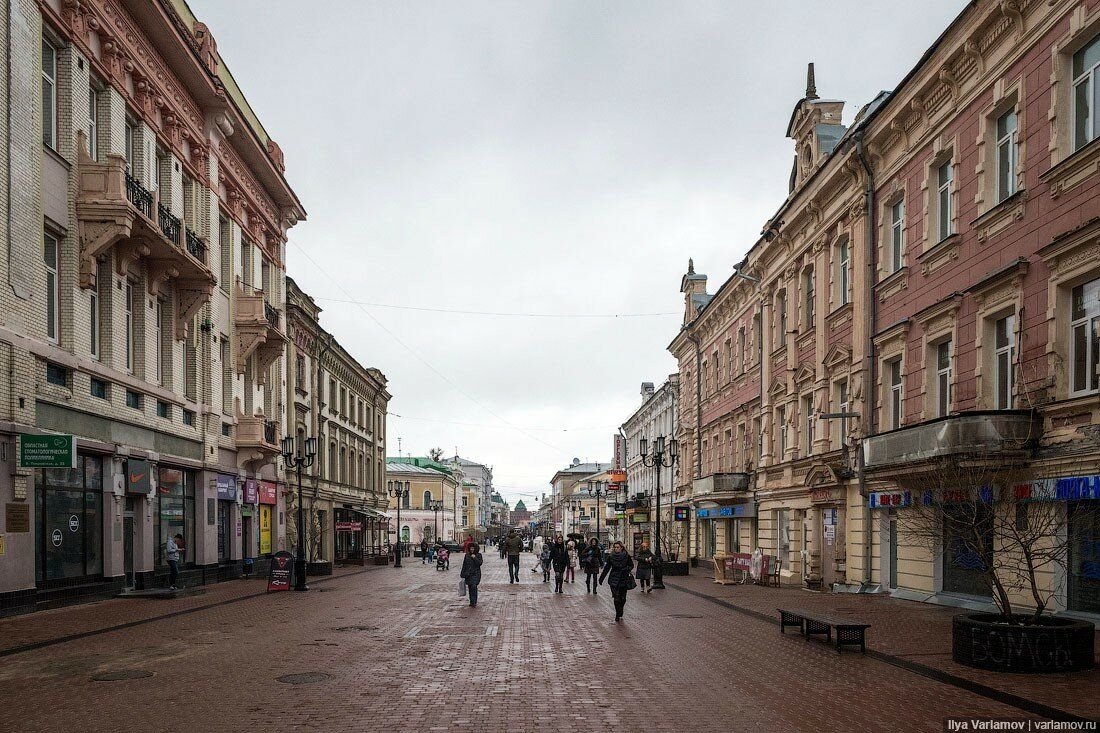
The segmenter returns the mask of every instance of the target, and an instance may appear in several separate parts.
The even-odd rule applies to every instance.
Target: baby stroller
[[[444,570],[449,570],[449,551],[444,548],[440,548],[436,554],[436,567],[437,571]]]

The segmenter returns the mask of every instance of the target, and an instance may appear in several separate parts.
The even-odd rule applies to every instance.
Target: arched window
[[[430,490],[425,490],[423,494],[423,508],[427,510],[432,499],[432,494]]]
[[[401,540],[399,541],[406,543],[410,541],[410,528],[408,525],[404,525],[401,530]]]
[[[328,480],[333,481],[338,481],[337,466],[337,450],[335,441],[330,442],[329,457],[329,463]]]
[[[345,446],[340,446],[340,472],[338,480],[343,483],[347,483],[347,450]]]
[[[356,452],[352,450],[349,468],[350,474],[350,479],[349,483],[354,486],[357,485],[357,472],[358,464]]]

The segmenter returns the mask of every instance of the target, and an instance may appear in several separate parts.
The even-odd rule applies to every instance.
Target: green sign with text
[[[40,435],[20,434],[19,439],[19,467],[24,468],[75,468],[77,454],[75,437],[71,435]]]

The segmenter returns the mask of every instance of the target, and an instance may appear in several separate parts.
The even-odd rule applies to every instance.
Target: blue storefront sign
[[[1100,499],[1100,474],[1090,476],[1066,477],[1057,479],[1055,485],[1055,496],[1056,500],[1072,501],[1095,500]]]
[[[217,492],[217,499],[225,501],[235,501],[237,497],[237,484],[236,477],[223,474],[216,474],[215,481]]]
[[[738,504],[736,505],[726,506],[715,508],[697,510],[697,518],[704,519],[722,519],[752,517],[756,516],[755,508],[755,504]]]

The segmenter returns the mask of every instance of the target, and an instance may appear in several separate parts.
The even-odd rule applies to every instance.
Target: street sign
[[[675,521],[689,521],[689,508],[685,506],[679,507],[674,507],[674,517]]]
[[[23,503],[6,503],[5,508],[6,523],[5,530],[9,533],[24,533],[30,531],[30,508],[29,504]]]
[[[293,564],[293,556],[288,551],[281,551],[276,553],[272,556],[269,573],[268,592],[279,591],[285,591],[290,589]]]
[[[20,468],[76,468],[77,453],[75,435],[54,435],[46,434],[42,435],[20,434],[19,439],[18,460]]]

